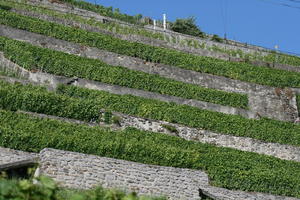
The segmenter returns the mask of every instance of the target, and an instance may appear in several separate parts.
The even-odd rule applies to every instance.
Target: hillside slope
[[[32,0],[28,1],[0,0],[0,147],[37,153],[40,174],[51,176],[63,186],[87,189],[99,184],[109,188],[119,188],[143,194],[168,197],[172,199],[199,199],[208,197],[214,199],[300,199],[300,126],[298,122],[297,96],[300,92],[300,58],[288,55],[280,55],[280,59],[274,59],[274,53],[255,46],[245,46],[233,41],[219,43],[206,39],[193,37],[169,31],[164,32],[130,24],[98,14],[97,6],[78,2],[74,0],[53,2]],[[0,158],[0,169],[8,161]]]

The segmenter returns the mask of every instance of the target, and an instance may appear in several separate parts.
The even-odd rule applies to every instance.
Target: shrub
[[[190,17],[186,19],[176,19],[176,21],[175,22],[171,24],[171,30],[181,33],[198,37],[204,37],[205,35],[196,24],[195,21],[196,21],[194,17]]]
[[[172,133],[178,133],[178,130],[176,129],[177,128],[171,125],[166,124],[162,124],[161,126],[166,129]]]
[[[103,16],[105,16],[113,18],[126,22],[134,24],[141,24],[140,20],[142,17],[141,13],[134,16],[132,16],[125,14],[121,13],[119,9],[118,8],[114,9],[111,7],[107,7],[97,4],[97,5],[81,0],[61,0],[59,1],[65,2],[72,5],[77,7],[83,9],[98,13]]]
[[[116,190],[107,190],[100,187],[90,190],[79,190],[65,189],[59,188],[54,181],[50,178],[43,176],[36,179],[40,184],[35,184],[30,180],[8,180],[0,177],[0,199],[3,200],[26,200],[88,200],[149,200],[164,200],[165,198],[138,197],[136,193],[125,194],[124,192]]]
[[[214,41],[222,43],[223,41],[223,39],[218,36],[219,35],[214,34],[211,39],[213,41]]]

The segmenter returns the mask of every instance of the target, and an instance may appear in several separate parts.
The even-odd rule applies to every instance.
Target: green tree
[[[205,36],[204,32],[202,32],[198,26],[196,24],[196,19],[194,17],[190,17],[186,19],[176,19],[176,21],[175,22],[171,24],[171,30],[177,32],[194,36],[203,37]]]

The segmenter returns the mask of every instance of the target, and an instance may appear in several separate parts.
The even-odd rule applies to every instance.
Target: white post
[[[165,31],[167,27],[166,28],[167,25],[167,21],[166,23],[167,19],[166,14],[163,14],[163,27]]]
[[[277,45],[275,45],[276,52],[275,59],[275,63],[278,63],[278,57],[279,53],[278,50],[279,46]]]
[[[156,30],[156,20],[155,19],[153,20],[154,30]]]

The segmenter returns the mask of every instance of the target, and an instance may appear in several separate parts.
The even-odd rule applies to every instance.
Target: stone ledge
[[[288,99],[283,95],[278,96],[275,92],[277,88],[269,87],[226,78],[224,77],[192,71],[170,66],[152,63],[146,63],[140,59],[120,55],[95,48],[85,47],[84,48],[80,45],[29,32],[0,25],[0,35],[19,40],[28,42],[34,45],[85,57],[95,59],[99,59],[110,65],[121,66],[130,69],[152,74],[157,74],[164,77],[187,83],[199,85],[203,87],[232,92],[247,94],[249,98],[249,107],[252,113],[250,118],[256,117],[256,113],[262,116],[285,121],[294,121],[296,116],[298,116],[296,101],[295,97]],[[229,114],[235,114],[237,111],[230,111]],[[34,79],[43,79],[42,77]]]
[[[179,137],[188,140],[196,141],[197,142],[206,143],[222,147],[226,147],[244,151],[257,153],[275,157],[280,159],[293,161],[300,162],[300,147],[296,146],[274,143],[266,142],[259,140],[247,137],[240,137],[232,135],[226,134],[217,133],[210,131],[200,129],[192,128],[178,124],[171,123],[164,121],[153,120],[124,114],[115,112],[111,113],[120,119],[118,124],[89,123],[77,120],[66,118],[30,112],[19,111],[17,112],[27,114],[34,117],[48,119],[52,119],[70,123],[83,125],[90,126],[100,126],[114,130],[118,130],[127,128],[132,127],[145,131],[149,131]],[[163,125],[167,125],[177,130],[172,132]]]
[[[269,54],[270,50],[258,46],[247,44],[231,40],[227,40],[228,44],[222,43],[217,42],[205,39],[176,32],[170,30],[164,31],[158,30],[160,29],[155,30],[151,27],[146,26],[142,29],[155,33],[161,33],[165,35],[165,37],[175,37],[178,41],[186,39],[187,40],[195,40],[200,43],[204,43],[210,47],[217,46],[224,49],[239,49],[246,53],[254,53],[258,51],[262,52],[262,54]],[[128,26],[132,28],[141,28],[129,23],[115,19],[107,17],[102,16],[99,14],[91,11],[85,10],[72,6],[64,4],[50,3],[46,0],[31,0],[27,2],[27,3],[33,6],[40,6],[60,12],[69,13],[77,15],[88,19],[92,18],[97,21],[102,22],[104,18],[110,21],[116,22],[123,26]]]
[[[234,57],[228,56],[230,55],[224,53],[211,51],[206,49],[199,48],[195,48],[185,45],[180,44],[182,43],[171,43],[167,41],[151,38],[145,37],[140,35],[132,34],[127,35],[115,33],[116,32],[106,30],[93,26],[68,19],[63,19],[50,16],[43,14],[36,13],[18,9],[14,9],[13,11],[22,15],[30,16],[60,24],[73,27],[79,27],[87,31],[103,33],[120,39],[134,42],[138,42],[153,46],[167,48],[189,53],[196,55],[215,58],[227,61],[244,62],[244,60],[240,58]],[[277,63],[273,63],[257,60],[251,60],[250,63],[254,66],[272,68],[290,71],[295,72],[300,72],[300,67],[283,64]],[[176,33],[168,33],[164,32],[163,34],[172,34]],[[266,52],[262,53],[266,55]],[[178,38],[177,40],[182,40]]]
[[[276,143],[265,142],[263,141],[247,137],[240,137],[227,134],[223,134],[205,130],[193,128],[177,124],[167,122],[142,118],[134,116],[130,116],[125,114],[113,112],[113,115],[120,117],[120,124],[122,128],[133,127],[142,130],[156,132],[166,134],[183,138],[187,140],[191,140],[203,143],[207,143],[212,144],[217,146],[226,147],[237,149],[243,151],[252,152],[276,157],[281,159],[295,161],[300,163],[300,147],[297,146],[287,145]],[[175,128],[177,132],[176,133],[172,132],[163,126],[168,125]]]
[[[88,189],[96,185],[102,184],[106,188],[119,188],[128,191],[134,191],[139,194],[159,196],[166,196],[172,200],[192,200],[201,199],[198,191],[202,191],[205,195],[217,200],[297,200],[297,198],[278,196],[262,193],[240,191],[236,191],[210,186],[207,174],[204,171],[168,167],[149,165],[127,161],[101,157],[72,152],[49,149],[43,149],[40,154],[40,170],[42,174],[47,175],[53,178],[64,186],[74,188]]]
[[[10,149],[0,147],[0,171],[3,170],[14,168],[22,167],[28,165],[34,164],[38,162],[38,154],[32,153],[22,152],[24,151],[18,151]]]
[[[58,76],[46,73],[38,72],[33,73],[21,67],[16,64],[5,58],[2,52],[0,52],[0,65],[2,64],[3,66],[19,73],[30,81],[38,84],[51,86],[49,88],[56,88],[58,84],[67,84],[71,82],[71,85],[79,86],[84,88],[105,91],[109,92],[113,94],[124,95],[131,95],[151,99],[167,102],[173,102],[177,104],[193,106],[198,108],[227,114],[231,114],[240,115],[246,118],[256,118],[256,113],[248,110],[227,106],[191,99],[187,99],[179,97],[166,95],[137,89],[130,88],[114,85],[83,79],[76,78],[76,80],[62,76]]]
[[[52,178],[63,186],[71,188],[84,189],[88,189],[101,184],[104,188],[116,188],[124,190],[128,192],[133,191],[141,194],[155,196],[166,196],[171,200],[196,200],[201,199],[200,194],[203,194],[216,200],[299,200],[300,199],[289,197],[279,196],[263,193],[239,191],[231,190],[210,186],[207,174],[204,171],[143,164],[134,162],[79,153],[52,149],[42,149],[39,155],[39,162],[40,166],[38,170],[42,175],[46,175]],[[32,155],[31,153],[23,152],[4,148],[0,148],[0,155],[6,154],[15,155]]]

